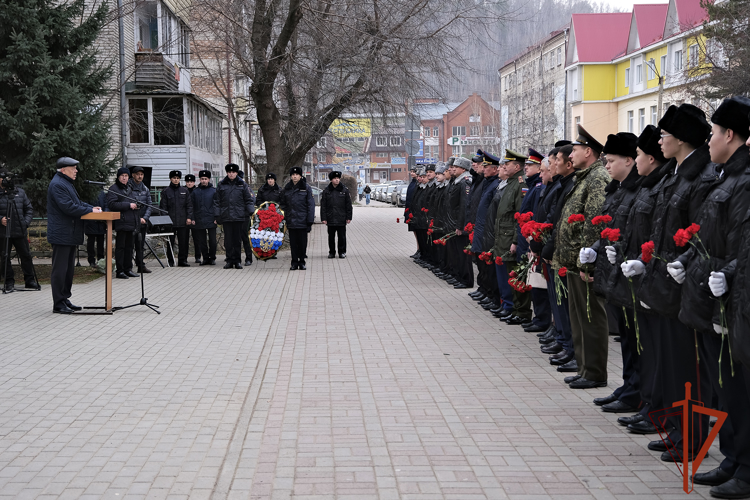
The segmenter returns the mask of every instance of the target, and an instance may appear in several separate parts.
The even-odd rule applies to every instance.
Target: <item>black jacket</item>
[[[211,229],[216,227],[215,222],[216,218],[214,214],[214,197],[217,190],[210,184],[206,186],[199,185],[191,192],[195,224],[195,229]]]
[[[174,228],[182,228],[187,227],[187,219],[194,219],[192,199],[186,187],[181,186],[177,186],[171,184],[162,191],[159,207],[163,210],[166,210],[172,221]]]
[[[404,204],[404,217],[408,217],[409,212],[411,209],[413,197],[418,185],[416,178],[417,177],[413,177],[407,188],[406,198]]]
[[[602,209],[602,215],[609,215],[614,220],[606,225],[599,225],[599,229],[612,228],[620,230],[621,238],[625,231],[629,213],[634,201],[642,180],[638,174],[637,169],[634,165],[627,178],[621,182],[614,180],[605,188],[605,199]],[[595,263],[593,288],[595,293],[603,297],[608,298],[611,291],[608,286],[612,273],[622,273],[620,268],[611,264],[606,256],[606,246],[611,245],[609,241],[602,238],[591,247],[598,252]]]
[[[410,211],[414,216],[410,225],[412,230],[420,230],[427,229],[427,217],[422,210],[425,206],[428,192],[426,189],[426,184],[418,184],[412,199]]]
[[[308,186],[304,177],[295,185],[291,180],[286,184],[282,192],[281,203],[281,209],[284,211],[287,229],[307,229],[311,228],[314,222],[315,212],[315,204],[312,189]]]
[[[471,187],[467,199],[467,217],[466,222],[476,224],[476,216],[478,208],[484,189],[485,181],[483,175],[479,174],[472,169],[470,172],[472,179]]]
[[[708,279],[711,271],[723,271],[731,288],[734,275],[732,264],[726,272],[722,269],[736,259],[740,246],[742,223],[750,204],[750,196],[747,190],[750,186],[750,148],[742,145],[723,166],[722,177],[714,183],[703,202],[697,221],[701,228],[697,234],[710,258],[705,261],[692,246],[677,259],[684,264],[686,271],[686,279],[683,285],[679,320],[688,327],[710,335],[714,335],[713,323],[719,324],[719,302],[713,295],[708,286]]]
[[[107,225],[105,221],[89,220],[84,220],[84,231],[85,235],[105,235],[107,230]],[[99,193],[96,199],[92,201],[92,205],[101,207],[103,211],[107,211],[106,193],[102,189]]]
[[[256,201],[255,205],[259,208],[264,202],[274,203],[279,204],[281,200],[281,189],[277,183],[271,186],[266,182],[259,190],[256,197]]]
[[[23,189],[17,187],[12,195],[4,189],[0,187],[0,219],[10,216],[10,237],[14,238],[26,236],[28,227],[30,226],[33,216],[33,209],[30,201]],[[7,227],[0,224],[0,238],[5,237]],[[11,206],[8,205],[8,198],[12,196]]]
[[[447,232],[458,230],[463,230],[467,223],[467,214],[469,193],[472,185],[472,178],[468,171],[455,178],[448,188],[447,199],[446,226]]]
[[[707,143],[688,156],[674,173],[677,166],[675,159],[671,159],[665,166],[668,172],[662,180],[658,189],[651,238],[655,245],[655,253],[667,261],[653,258],[647,266],[637,296],[655,312],[676,319],[680,311],[681,288],[667,272],[666,264],[674,260],[685,250],[676,248],[673,237],[677,230],[687,227],[696,220],[709,189],[717,177],[715,164],[711,163]]]
[[[532,219],[537,222],[544,223],[549,223],[551,219],[552,213],[557,197],[562,189],[561,179],[562,175],[556,175],[545,187],[540,193]],[[530,243],[530,250],[536,254],[540,254],[544,245],[542,242],[538,242],[532,239]]]
[[[143,182],[137,184],[132,178],[127,182],[132,192],[132,197],[139,201],[138,210],[139,217],[144,219],[148,223],[149,219],[152,214],[152,209],[151,207],[152,201],[149,189]]]
[[[433,228],[439,238],[453,230],[453,228],[448,228],[447,220],[448,204],[448,195],[449,183],[445,181],[442,183],[436,183],[433,198],[434,211],[433,216],[434,224]]]
[[[551,208],[550,216],[547,222],[554,225],[553,229],[549,237],[547,242],[541,250],[541,256],[548,261],[552,261],[555,249],[555,244],[556,234],[560,223],[560,218],[563,210],[565,198],[575,185],[575,171],[560,179],[560,188],[556,190],[555,195],[556,197]]]
[[[254,212],[254,201],[247,185],[243,180],[238,177],[231,181],[227,176],[218,183],[214,196],[213,209],[215,219],[218,224],[223,224],[227,222],[243,222],[249,218]]]
[[[113,212],[120,212],[120,219],[114,222],[114,230],[119,231],[135,231],[140,229],[140,218],[138,214],[138,209],[132,209],[130,204],[135,202],[124,197],[134,198],[132,191],[128,185],[121,184],[118,179],[109,189],[106,198],[107,210]]]
[[[633,300],[628,279],[622,274],[620,266],[624,260],[635,259],[639,258],[641,254],[641,245],[650,240],[655,207],[659,184],[668,171],[667,164],[655,169],[641,180],[628,213],[624,231],[621,231],[621,240],[614,245],[617,250],[617,260],[613,271],[609,276],[607,301],[611,304],[618,306],[633,307]],[[638,290],[643,275],[632,278],[634,290]],[[642,309],[636,295],[636,308]],[[602,259],[601,254],[596,260]],[[606,260],[606,251],[604,256]]]
[[[748,305],[750,301],[750,208],[743,217],[737,258],[722,270],[725,274],[727,281],[730,285],[729,310],[728,316],[729,324],[729,333],[733,356],[747,367],[750,366],[750,309]],[[750,195],[746,191],[745,196]]]
[[[332,182],[324,189],[321,195],[320,206],[320,215],[321,221],[326,221],[328,226],[345,226],[347,221],[352,221],[352,202],[349,190],[341,181],[335,188]]]

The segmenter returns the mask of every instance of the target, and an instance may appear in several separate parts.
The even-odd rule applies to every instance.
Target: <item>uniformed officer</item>
[[[216,223],[222,225],[224,233],[224,241],[226,252],[226,263],[223,269],[242,269],[241,252],[243,224],[246,218],[250,217],[254,211],[253,199],[247,186],[243,180],[239,178],[238,174],[240,170],[238,165],[231,163],[225,166],[226,176],[218,185],[214,197],[214,214]]]
[[[135,247],[134,234],[140,232],[140,220],[137,204],[129,198],[133,198],[131,189],[128,185],[130,174],[128,167],[120,167],[117,172],[117,178],[114,184],[109,188],[106,200],[108,211],[120,213],[120,219],[114,222],[114,229],[116,233],[115,251],[116,269],[116,278],[123,279],[140,276],[132,271],[134,246]]]
[[[249,237],[250,216],[243,222],[241,236],[243,246],[245,254],[245,265],[248,266],[252,265],[253,256],[251,243]],[[255,206],[259,206],[255,202],[255,196],[249,182],[245,182],[252,198]],[[240,179],[244,180],[244,172],[241,168],[238,174]]]
[[[281,205],[284,212],[291,250],[291,263],[290,270],[306,270],[306,264],[307,234],[312,230],[315,214],[315,204],[311,188],[307,183],[300,167],[292,167],[289,173],[291,178],[282,191]]]
[[[152,272],[145,266],[144,259],[144,252],[145,238],[149,221],[152,211],[151,203],[152,203],[150,191],[148,187],[143,181],[145,176],[143,167],[136,166],[131,169],[131,177],[128,183],[133,197],[139,201],[138,208],[138,215],[140,219],[140,230],[134,234],[135,239],[136,263],[139,274]]]
[[[201,261],[201,266],[208,265],[215,265],[217,242],[217,225],[215,221],[213,202],[216,190],[211,182],[212,173],[208,170],[201,170],[199,173],[199,185],[193,192],[193,197],[195,224],[194,229],[196,235],[198,252],[198,256]]]
[[[477,207],[474,234],[471,250],[476,257],[482,253],[490,251],[494,243],[494,223],[496,213],[490,208],[494,197],[495,203],[501,194],[496,192],[500,183],[500,179],[498,175],[500,167],[500,158],[483,151],[484,183],[482,195]],[[501,300],[495,270],[494,262],[487,263],[476,260],[479,272],[478,281],[480,285],[484,287],[486,295],[478,302],[485,310],[492,310],[501,307]]]
[[[415,263],[421,266],[423,265],[428,255],[427,244],[427,216],[423,210],[426,204],[426,192],[427,182],[426,169],[421,166],[417,171],[417,187],[414,192],[411,202],[410,212],[412,215],[409,227],[416,235],[418,247],[418,255],[412,257]]]
[[[470,257],[462,251],[469,245],[469,237],[465,230],[468,219],[467,215],[470,192],[472,184],[471,167],[471,162],[468,158],[459,157],[454,160],[453,166],[455,177],[448,193],[448,219],[453,224],[446,229],[454,229],[457,235],[447,241],[448,257],[455,265],[457,283],[454,288],[459,289],[474,288],[474,275]]]
[[[406,198],[404,204],[404,212],[403,216],[405,220],[408,220],[410,214],[415,215],[412,211],[413,199],[418,185],[417,176],[417,168],[416,165],[409,169],[411,180],[407,188]],[[410,258],[419,258],[419,242],[411,224],[408,224],[408,231],[413,233],[415,237],[415,241],[417,244],[417,250]]]
[[[201,263],[199,249],[198,250],[197,234],[195,229],[196,223],[194,217],[191,221],[191,225],[188,227],[188,231],[193,242],[194,249],[195,263],[199,264]],[[195,205],[193,194],[196,187],[196,179],[195,175],[191,174],[187,174],[185,177],[185,187],[188,191],[192,199],[193,205]]]
[[[338,233],[338,255],[341,259],[346,258],[346,226],[352,221],[352,202],[350,193],[348,189],[341,181],[342,171],[333,171],[329,173],[330,184],[322,192],[320,202],[320,214],[321,222],[327,226],[328,234],[329,259],[335,258],[336,252],[336,236]]]
[[[188,262],[189,238],[189,229],[192,225],[193,213],[192,197],[186,188],[179,184],[183,174],[178,170],[174,170],[169,173],[170,185],[162,190],[159,207],[168,213],[171,220],[174,234],[169,237],[171,244],[167,249],[167,258],[170,266],[174,267],[174,257],[172,249],[176,238],[178,246],[178,267],[191,267]]]
[[[446,163],[440,162],[436,165],[435,189],[433,194],[432,203],[434,212],[432,219],[434,221],[433,228],[433,233],[430,239],[433,242],[445,236],[449,231],[446,230],[447,204],[447,196],[449,181],[447,174],[448,171]],[[446,248],[441,245],[432,244],[436,263],[433,272],[436,276],[449,282],[450,283],[452,279],[452,274],[449,268],[449,264],[446,258]]]

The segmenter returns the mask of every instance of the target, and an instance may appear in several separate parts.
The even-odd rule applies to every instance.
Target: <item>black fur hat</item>
[[[290,176],[295,174],[302,175],[303,175],[301,167],[300,167],[296,166],[298,167],[293,167],[290,169],[289,174]]]
[[[212,176],[211,171],[207,170],[201,170],[199,173],[198,177],[201,178],[206,177],[210,179]]]
[[[637,141],[637,147],[641,149],[645,154],[653,156],[656,161],[662,164],[666,162],[666,159],[663,154],[659,143],[661,131],[659,128],[653,125],[647,125],[642,132]]]
[[[688,143],[696,147],[703,145],[710,134],[711,128],[706,120],[705,114],[702,110],[691,104],[684,103],[678,107],[673,105],[669,107],[667,111],[658,124],[660,129],[680,140]]]
[[[711,117],[711,122],[724,128],[733,130],[737,134],[746,138],[750,131],[750,99],[743,96],[736,96],[724,100]]]
[[[618,155],[635,159],[637,155],[636,148],[638,139],[634,134],[627,132],[620,132],[616,134],[609,134],[603,149],[603,154],[611,154]]]
[[[170,171],[169,176],[170,179],[175,177],[179,179],[183,178],[182,177],[182,175],[181,171],[177,170],[172,170],[174,171]]]
[[[230,163],[225,166],[225,172],[229,173],[230,172],[239,172],[240,170],[239,166],[236,164]]]
[[[187,174],[184,179],[186,183],[187,182],[195,182],[196,180],[195,175],[191,174]]]
[[[340,171],[333,171],[328,174],[329,180],[333,180],[334,178],[338,178],[340,179],[342,175],[342,172]]]

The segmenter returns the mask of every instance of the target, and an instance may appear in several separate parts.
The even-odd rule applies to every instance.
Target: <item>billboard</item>
[[[346,120],[342,119],[336,119],[329,128],[329,130],[336,138],[365,138],[371,136],[371,123],[370,119],[360,119],[350,119]]]

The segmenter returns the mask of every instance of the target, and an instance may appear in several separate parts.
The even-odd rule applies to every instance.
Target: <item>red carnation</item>
[[[520,224],[524,224],[530,221],[533,216],[533,212],[529,212],[522,214],[518,212],[516,212],[514,216],[515,220]]]
[[[474,224],[468,222],[464,228],[465,233],[466,232],[471,233],[474,231]]]
[[[654,241],[648,241],[641,246],[642,250],[642,260],[644,263],[648,263],[652,260],[655,247]]]
[[[679,229],[675,234],[673,238],[677,247],[682,247],[686,245],[692,236],[687,230],[683,229]]]
[[[469,250],[465,249],[464,248],[463,252],[468,255],[469,254]]]
[[[433,231],[432,229],[428,229],[427,232],[428,235],[430,235],[434,232]]]
[[[561,267],[558,271],[558,275],[561,277],[565,277],[567,274],[567,268],[565,267]]]
[[[620,229],[606,228],[601,233],[601,237],[606,239],[611,242],[615,242],[619,240],[620,236]]]
[[[405,208],[405,212],[408,212],[410,209],[409,208]]]
[[[495,264],[498,265],[502,265],[503,263],[502,258],[499,256],[495,258]]]
[[[597,216],[592,219],[592,224],[595,225],[606,224],[612,221],[612,217],[608,215],[599,215],[601,216]]]
[[[585,216],[582,214],[571,214],[567,220],[569,224],[577,222],[585,222]]]
[[[687,228],[686,229],[687,233],[690,234],[691,237],[699,232],[701,226],[695,223],[693,223]]]
[[[399,217],[398,219],[397,217],[397,223],[401,222],[400,221]]]
[[[434,219],[431,219],[429,225],[430,228],[432,228],[434,224]]]
[[[518,276],[516,271],[511,271],[509,274],[510,277],[512,278],[516,278]]]
[[[473,244],[474,234],[473,230],[469,235],[469,238],[470,244]]]

